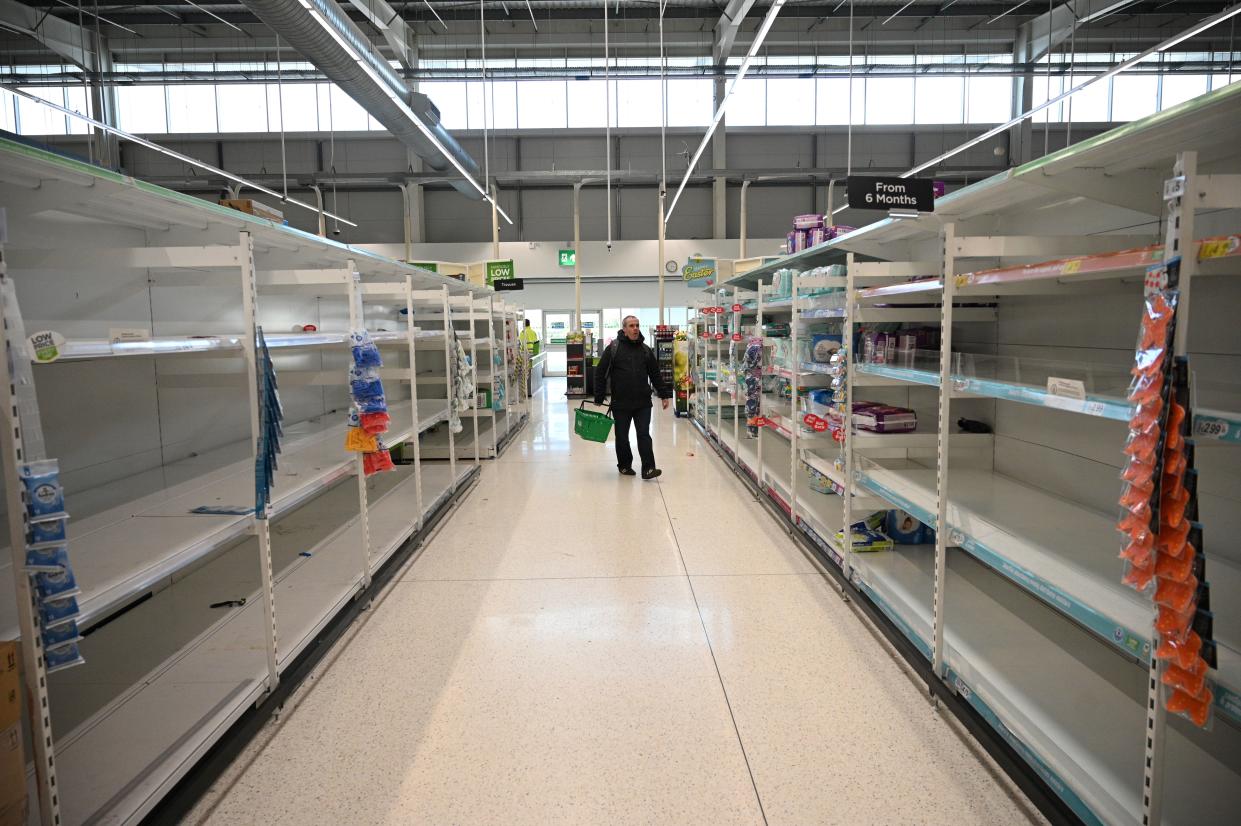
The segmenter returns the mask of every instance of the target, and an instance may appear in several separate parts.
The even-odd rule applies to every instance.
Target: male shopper
[[[636,428],[642,479],[654,479],[663,473],[656,466],[649,430],[652,412],[652,387],[661,399],[663,409],[667,409],[673,392],[663,382],[655,354],[644,342],[637,316],[625,316],[620,334],[604,351],[597,368],[595,386],[595,403],[602,405],[610,381],[612,414],[615,420],[617,465],[620,473],[627,476],[635,475],[632,465],[633,456],[629,441],[630,422]]]

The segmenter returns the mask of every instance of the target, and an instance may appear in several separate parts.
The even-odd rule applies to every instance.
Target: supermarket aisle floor
[[[666,475],[657,483],[618,476],[609,448],[572,439],[571,412],[553,381],[525,430],[499,461],[485,467],[479,486],[284,714],[205,798],[191,822],[232,823],[470,824],[623,823],[785,824],[870,823],[1011,824],[1041,820],[977,748],[934,712],[918,688],[781,529],[702,442],[690,423],[656,412],[656,451]]]

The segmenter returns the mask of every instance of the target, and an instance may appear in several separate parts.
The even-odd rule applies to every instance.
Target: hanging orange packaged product
[[[345,444],[345,450],[351,452],[368,453],[377,450],[376,437],[368,433],[360,427],[351,427],[347,429]]]
[[[1135,485],[1145,485],[1152,480],[1155,468],[1155,463],[1134,457],[1128,461],[1121,475],[1122,480]]]
[[[1186,582],[1192,573],[1196,552],[1191,543],[1186,543],[1185,549],[1179,558],[1164,554],[1158,555],[1155,571],[1156,576],[1163,580],[1167,580],[1179,582]]]
[[[1127,486],[1125,491],[1122,495],[1119,502],[1122,508],[1129,509],[1135,508],[1144,502],[1149,503],[1150,500],[1154,493],[1154,486],[1153,481],[1149,481],[1143,485],[1131,484]]]
[[[1209,688],[1204,687],[1201,695],[1193,696],[1181,690],[1174,690],[1164,706],[1170,712],[1184,716],[1200,728],[1206,727],[1210,717],[1211,704],[1213,700],[1213,694]]]
[[[1187,544],[1188,536],[1191,526],[1188,520],[1183,520],[1175,526],[1161,526],[1160,531],[1156,539],[1156,548],[1160,553],[1179,558],[1183,553]]]
[[[1160,433],[1158,427],[1146,432],[1131,434],[1123,450],[1124,455],[1145,460],[1149,457],[1153,459],[1157,450]]]
[[[1118,556],[1138,567],[1149,568],[1154,557],[1154,536],[1147,532],[1130,540]]]
[[[1192,575],[1183,582],[1161,579],[1157,581],[1154,599],[1158,605],[1167,607],[1179,613],[1189,611],[1195,597],[1199,583],[1196,577]]]
[[[1154,564],[1142,568],[1131,563],[1126,566],[1126,570],[1122,579],[1122,584],[1130,587],[1140,592],[1148,589],[1155,579],[1154,574]]]
[[[1182,643],[1187,639],[1194,617],[1194,611],[1180,613],[1173,611],[1165,606],[1158,606],[1155,627],[1163,640],[1160,650],[1165,656],[1158,656],[1159,659],[1175,659],[1179,656],[1175,647],[1164,648],[1164,644],[1177,644]]]
[[[1162,680],[1163,684],[1175,689],[1181,690],[1191,696],[1199,696],[1205,687],[1205,683],[1208,667],[1205,661],[1197,657],[1190,669],[1184,669],[1175,664],[1170,664],[1166,667]]]
[[[1191,630],[1183,637],[1178,637],[1172,627],[1172,622],[1164,620],[1164,608],[1162,606],[1157,623],[1169,628],[1168,632],[1161,630],[1162,639],[1155,653],[1156,659],[1172,662],[1184,669],[1191,669],[1195,660],[1200,658],[1202,643],[1201,637],[1195,632]],[[1192,613],[1186,620],[1186,628],[1192,620]],[[1173,612],[1169,612],[1169,618]]]

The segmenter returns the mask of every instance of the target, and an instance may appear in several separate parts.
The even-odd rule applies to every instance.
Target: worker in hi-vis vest
[[[520,339],[525,345],[528,352],[532,352],[539,340],[538,334],[531,325],[530,319],[525,319],[524,327],[520,335]]]

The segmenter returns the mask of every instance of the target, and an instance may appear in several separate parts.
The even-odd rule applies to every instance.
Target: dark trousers
[[[633,455],[629,439],[630,422],[632,422],[637,434],[638,449],[642,464],[641,470],[653,469],[656,467],[651,436],[649,432],[652,413],[652,407],[647,406],[629,410],[612,409],[612,413],[615,421],[615,445],[618,468],[632,468]]]

